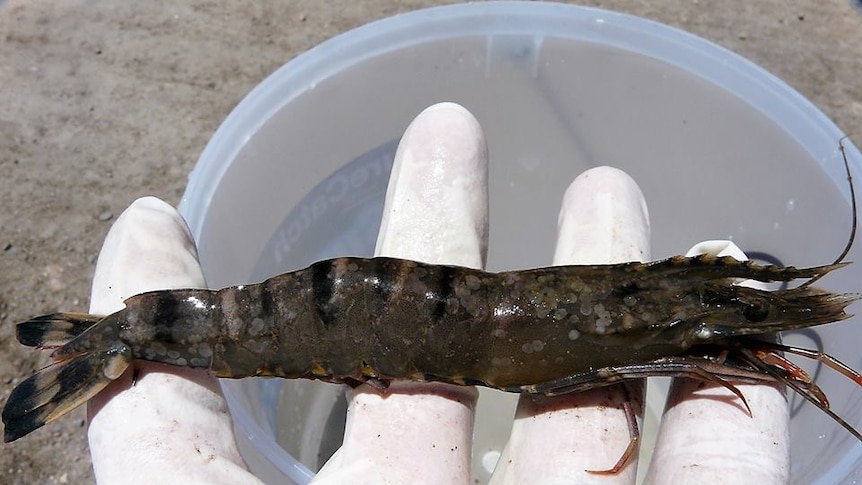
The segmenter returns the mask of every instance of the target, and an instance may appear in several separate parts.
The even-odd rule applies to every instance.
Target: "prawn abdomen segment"
[[[215,348],[223,332],[221,325],[221,307],[218,296],[218,292],[204,289],[183,289],[179,290],[159,290],[136,295],[126,300],[125,317],[121,327],[119,338],[132,349],[134,358],[173,365],[207,369],[211,367],[215,353]]]

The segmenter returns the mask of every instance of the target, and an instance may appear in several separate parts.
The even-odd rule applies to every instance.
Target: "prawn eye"
[[[750,322],[754,322],[755,323],[764,321],[767,317],[769,313],[769,309],[767,304],[758,298],[757,300],[747,303],[742,312],[744,317]]]

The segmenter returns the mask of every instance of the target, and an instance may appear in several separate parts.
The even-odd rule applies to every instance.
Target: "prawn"
[[[862,375],[827,354],[761,340],[757,336],[833,323],[850,317],[845,308],[862,297],[859,293],[839,294],[814,287],[811,283],[848,264],[842,261],[852,245],[856,227],[855,193],[851,182],[853,229],[846,248],[833,264],[807,268],[781,267],[706,255],[670,258],[659,262],[554,267],[493,273],[474,269],[391,258],[340,258],[328,260],[254,284],[219,289],[160,290],[127,298],[124,309],[107,316],[56,312],[17,324],[17,338],[23,345],[52,350],[53,363],[16,386],[2,411],[5,443],[17,440],[85,403],[137,360],[204,369],[223,379],[256,376],[311,379],[355,385],[368,382],[383,390],[393,381],[403,380],[484,386],[510,392],[555,395],[579,391],[650,376],[692,377],[722,385],[746,401],[732,382],[782,382],[804,397],[862,441],[862,435],[830,409],[827,398],[806,372],[782,356],[782,351],[816,359],[862,385]],[[772,283],[808,279],[798,287],[764,290],[736,285],[740,278]]]
[[[484,386],[511,392],[553,395],[608,385],[622,380],[656,375],[697,377],[735,389],[725,379],[752,381],[784,381],[828,412],[827,400],[808,376],[776,353],[795,349],[749,338],[761,334],[811,327],[849,318],[844,309],[862,295],[833,293],[809,286],[770,291],[734,285],[738,278],[769,282],[821,277],[847,263],[800,269],[740,262],[730,257],[674,257],[660,262],[583,266],[563,266],[497,273],[390,258],[341,258],[328,260],[254,284],[216,290],[194,289],[152,291],[127,298],[124,309],[105,317],[78,313],[54,313],[17,324],[17,339],[26,346],[55,349],[51,355],[55,363],[16,386],[2,412],[5,442],[13,441],[83,404],[138,359],[209,370],[222,379],[261,376],[314,379],[355,385],[369,381],[383,388],[395,380],[430,381]],[[862,384],[862,377],[830,357],[821,359]],[[717,358],[716,347],[732,356]]]

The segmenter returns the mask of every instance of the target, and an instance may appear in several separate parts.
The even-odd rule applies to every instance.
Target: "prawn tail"
[[[55,313],[35,317],[16,326],[17,340],[25,346],[41,348],[53,348],[60,347],[78,336],[104,318],[103,316],[83,313]]]
[[[85,403],[114,380],[121,376],[133,361],[132,350],[110,331],[102,330],[116,328],[116,314],[106,317],[99,317],[82,314],[55,314],[36,318],[18,325],[18,338],[23,344],[39,347],[59,347],[51,355],[54,362],[19,384],[13,389],[2,411],[2,421],[4,425],[4,442],[11,442],[61,417]]]

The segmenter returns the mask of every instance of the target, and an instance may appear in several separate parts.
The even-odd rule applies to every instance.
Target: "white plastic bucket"
[[[375,22],[332,39],[291,61],[260,84],[234,110],[211,139],[192,173],[180,207],[198,242],[201,260],[211,287],[254,282],[331,256],[372,254],[394,144],[412,118],[427,106],[440,101],[457,101],[475,114],[485,128],[491,153],[491,219],[489,270],[536,267],[551,261],[559,202],[568,183],[583,170],[596,165],[613,165],[626,171],[640,184],[650,208],[655,259],[680,253],[699,240],[728,238],[747,251],[766,251],[785,263],[799,266],[830,263],[845,244],[850,224],[849,193],[838,148],[842,133],[816,108],[781,81],[737,55],[697,37],[653,22],[599,9],[529,2],[483,2],[421,10]],[[338,441],[344,413],[338,387],[314,382],[250,379],[223,382],[246,459],[267,483],[306,483]],[[853,437],[812,406],[792,396],[793,484],[852,483],[862,465],[862,447]],[[855,368],[862,368],[856,320],[785,337],[785,343],[823,347]],[[852,424],[862,423],[861,391],[851,382],[809,364],[837,411]],[[477,456],[503,446],[511,414],[479,410],[479,421],[495,422],[477,430]],[[822,282],[832,290],[859,291],[860,271],[852,266]],[[858,174],[862,159],[856,148],[848,144],[848,155]],[[474,474],[482,481],[488,475],[478,458]],[[651,403],[650,414],[660,413],[661,403]]]

